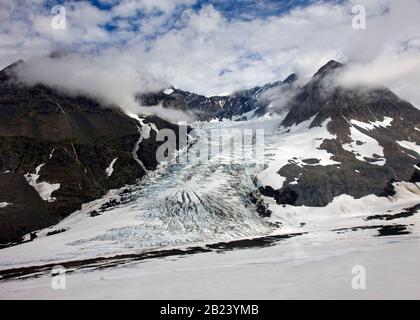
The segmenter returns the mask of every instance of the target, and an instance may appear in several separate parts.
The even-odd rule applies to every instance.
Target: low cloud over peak
[[[133,105],[133,93],[142,90],[162,89],[170,84],[180,88],[208,96],[247,88],[283,79],[292,72],[298,74],[300,82],[308,81],[319,68],[332,59],[345,63],[349,68],[341,80],[344,85],[352,85],[356,82],[387,86],[420,108],[420,97],[417,87],[420,82],[420,26],[418,22],[419,0],[308,1],[285,2],[280,6],[277,1],[264,0],[264,11],[257,1],[249,6],[249,10],[239,4],[227,7],[216,1],[177,0],[141,1],[90,1],[66,2],[67,26],[65,30],[51,29],[51,15],[49,2],[31,0],[21,7],[15,1],[5,0],[0,6],[0,16],[4,22],[0,27],[0,68],[20,58],[26,59],[28,65],[21,75],[27,82],[42,82],[73,91],[82,90],[116,104]],[[352,29],[353,6],[362,4],[367,11],[366,31]],[[76,53],[58,60],[40,57],[61,48]]]

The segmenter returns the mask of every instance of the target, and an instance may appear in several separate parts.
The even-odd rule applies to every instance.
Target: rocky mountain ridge
[[[156,169],[156,150],[160,143],[156,143],[156,130],[150,130],[150,138],[142,138],[140,122],[128,116],[118,108],[106,108],[90,98],[79,96],[70,96],[41,85],[30,87],[18,82],[13,70],[23,61],[0,71],[0,203],[6,204],[0,208],[0,242],[20,241],[21,237],[30,232],[56,223],[71,213],[81,208],[82,204],[102,196],[109,190],[133,183],[144,176],[147,170]],[[178,133],[177,126],[154,116],[143,119],[143,123],[153,122],[156,129],[171,128]]]
[[[180,110],[189,113],[195,118],[202,121],[208,121],[214,119],[220,119],[245,120],[256,116],[260,116],[268,112],[269,107],[272,100],[269,95],[270,91],[274,91],[278,96],[297,87],[296,82],[297,78],[296,74],[291,74],[285,80],[267,84],[249,89],[237,91],[229,95],[223,96],[215,96],[207,97],[172,87],[158,92],[154,92],[138,95],[136,100],[143,106],[152,106],[161,105],[165,108]]]
[[[316,73],[306,86],[300,89],[288,105],[289,112],[282,122],[282,127],[291,144],[295,141],[293,133],[301,139],[308,138],[307,145],[313,145],[306,155],[294,157],[292,151],[289,158],[281,163],[274,161],[271,168],[262,173],[260,192],[264,195],[274,197],[277,203],[301,206],[325,206],[338,196],[345,194],[358,198],[371,194],[386,196],[393,194],[392,183],[396,181],[418,181],[418,166],[420,158],[420,111],[408,102],[401,99],[390,90],[384,87],[370,88],[356,87],[348,88],[338,85],[337,77],[345,67],[336,61],[330,61]],[[282,177],[282,183],[270,183],[273,174]],[[278,147],[279,153],[288,146],[280,143]],[[311,157],[311,154],[320,154],[316,157]]]

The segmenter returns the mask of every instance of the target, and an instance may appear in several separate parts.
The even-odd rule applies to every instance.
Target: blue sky
[[[256,17],[278,16],[286,13],[295,7],[306,6],[314,2],[316,0],[243,0],[239,1],[213,0],[198,0],[189,5],[181,5],[182,8],[190,7],[197,11],[208,5],[211,5],[229,19],[252,19]],[[90,3],[102,10],[109,10],[120,1],[110,2],[103,2],[99,0],[91,0]],[[336,1],[336,2],[341,0],[330,0],[330,2]]]
[[[177,5],[171,13],[170,17],[167,21],[166,26],[162,32],[166,32],[178,27],[178,23],[183,12],[187,9],[191,9],[197,12],[206,7],[211,6],[219,12],[228,20],[244,20],[251,21],[258,18],[262,19],[275,16],[281,16],[296,8],[304,7],[313,4],[317,0],[243,0],[239,1],[215,0],[197,0],[190,3],[181,3]],[[132,22],[152,16],[158,16],[165,13],[161,10],[157,8],[151,12],[147,12],[141,9],[137,9],[134,15],[128,21]],[[110,11],[121,2],[119,1],[111,1],[91,0],[90,3],[103,11]],[[115,23],[111,22],[103,26],[110,32],[116,30]],[[343,0],[327,0],[324,2],[336,3],[343,2]],[[48,7],[53,1],[46,1]],[[138,31],[134,25],[132,29]],[[114,19],[118,21],[119,17]],[[61,3],[65,3],[63,0]]]

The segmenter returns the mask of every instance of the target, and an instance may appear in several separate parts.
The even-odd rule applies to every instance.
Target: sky
[[[19,59],[23,59],[28,63],[21,76],[30,83],[40,82],[74,91],[89,92],[113,103],[126,104],[133,103],[133,94],[172,86],[206,95],[228,94],[234,91],[284,79],[292,72],[298,73],[300,81],[305,82],[324,64],[332,59],[345,63],[350,68],[341,81],[345,84],[385,85],[420,108],[420,0],[346,0],[326,1],[304,0],[246,0],[238,1],[216,0],[105,0],[80,1],[22,0],[0,0],[0,69]],[[66,12],[66,29],[52,29],[52,6],[62,4]],[[357,30],[351,26],[356,14],[351,9],[360,4],[366,11],[366,30]],[[47,56],[57,50],[67,52],[61,59],[52,59]]]

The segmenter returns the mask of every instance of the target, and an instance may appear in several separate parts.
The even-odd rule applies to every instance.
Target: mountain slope
[[[385,88],[347,88],[337,85],[337,79],[343,67],[339,62],[331,61],[316,73],[309,83],[299,91],[289,104],[289,112],[281,124],[285,134],[275,148],[276,155],[267,168],[259,176],[261,185],[260,192],[266,196],[275,197],[277,204],[288,204],[300,206],[325,206],[339,195],[346,194],[359,198],[369,194],[385,196],[393,193],[392,181],[411,181],[417,177],[420,147],[420,111]]]
[[[150,139],[140,139],[140,123],[117,108],[105,108],[95,101],[85,97],[73,97],[43,86],[28,87],[18,82],[14,73],[15,67],[24,62],[19,62],[0,72],[0,202],[9,204],[0,208],[0,242],[19,241],[21,237],[29,232],[52,225],[76,210],[80,209],[81,204],[102,196],[110,189],[133,183],[146,174],[146,170],[153,170],[157,165],[155,153],[157,147],[155,130],[150,130]],[[157,129],[178,127],[155,117],[144,119],[144,123],[155,122]],[[136,158],[132,153],[136,150]]]

